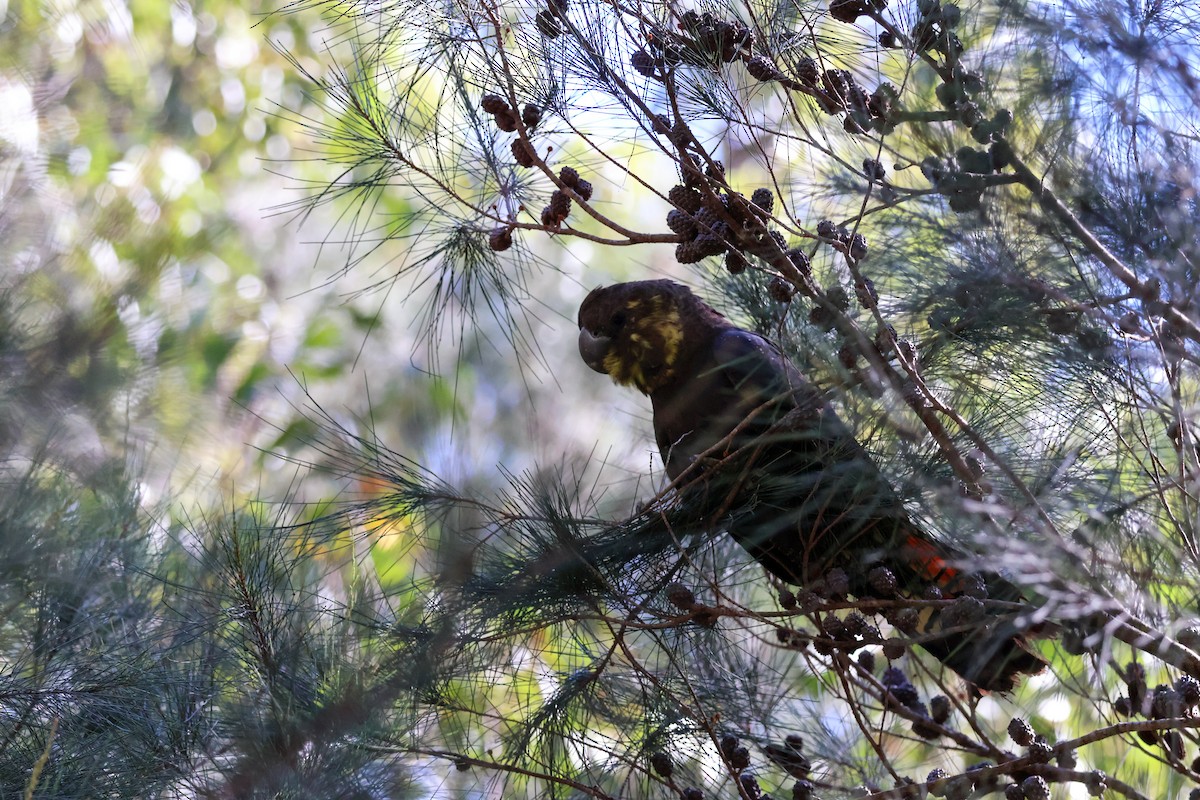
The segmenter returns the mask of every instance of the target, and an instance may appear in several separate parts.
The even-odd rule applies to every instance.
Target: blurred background
[[[533,255],[554,268],[527,270],[518,280],[535,304],[495,316],[480,308],[478,328],[463,324],[465,305],[452,298],[437,325],[427,325],[434,292],[455,294],[461,287],[411,271],[422,230],[393,231],[394,241],[378,243],[340,206],[307,204],[340,170],[326,162],[313,132],[330,121],[303,70],[319,76],[352,46],[314,8],[288,13],[272,2],[13,2],[3,7],[3,64],[0,69],[5,311],[29,326],[39,346],[8,365],[2,435],[30,450],[49,446],[84,471],[124,457],[138,462],[150,505],[164,498],[210,506],[285,490],[295,469],[255,448],[285,451],[306,425],[301,408],[312,400],[344,418],[369,417],[382,439],[451,481],[486,486],[499,480],[499,464],[513,472],[598,451],[615,465],[645,470],[652,448],[645,405],[582,367],[575,351],[574,311],[587,290],[636,269],[639,276],[676,269],[668,248],[609,248],[600,259],[588,242],[560,243],[545,235],[532,241]],[[665,205],[626,186],[611,207],[618,219],[665,215]],[[378,219],[403,217],[412,195],[399,184],[376,197]]]
[[[545,3],[496,5],[517,66],[505,74],[490,47],[461,33],[479,9],[451,2],[419,32],[406,24],[422,3],[113,0],[0,1],[0,604],[0,796],[328,797],[505,797],[628,796],[630,786],[664,798],[701,785],[715,797],[753,794],[719,742],[736,729],[766,784],[805,800],[798,771],[757,755],[801,733],[828,797],[854,797],[1007,758],[1016,713],[1053,742],[1062,796],[1100,794],[1105,782],[1081,771],[1101,768],[1154,796],[1183,796],[1200,773],[1194,717],[1168,726],[1196,666],[1142,633],[1185,634],[1197,617],[1195,382],[1195,79],[1186,3],[1114,4],[980,3],[893,3],[890,45],[854,3],[774,3],[756,23],[762,49],[796,74],[812,53],[877,89],[902,87],[908,118],[793,96],[728,59],[684,68],[682,119],[746,192],[770,186],[782,231],[812,251],[814,277],[873,338],[877,317],[914,348],[929,391],[948,398],[1001,454],[984,457],[963,423],[956,442],[989,475],[970,500],[898,391],[875,391],[861,357],[801,302],[766,294],[777,265],[764,261],[734,280],[715,264],[683,268],[662,236],[677,165],[632,97],[666,109],[663,83],[634,64],[644,29],[605,27],[620,4],[572,0],[573,36],[545,34]],[[855,644],[870,660],[796,646],[780,590],[725,537],[653,542],[647,515],[625,518],[663,484],[646,399],[588,370],[577,356],[575,309],[597,284],[680,275],[743,322],[780,335],[883,464],[912,509],[926,509],[944,536],[986,549],[988,570],[1009,567],[1058,614],[1065,635],[1039,645],[1054,667],[1009,698],[968,696],[956,682],[901,663],[964,733],[943,738],[898,715],[875,666],[878,641]],[[614,227],[574,214],[575,237],[526,228],[510,252],[485,252],[490,214],[445,207],[385,146],[411,141],[453,192],[527,201],[526,224],[555,184],[537,170],[520,171],[476,100],[509,78],[548,111],[537,141],[554,165],[576,165],[596,187],[592,204]],[[835,217],[866,233],[881,300],[851,306],[845,260],[812,232]],[[1076,241],[1072,211],[1148,281],[1133,292],[1102,267],[1096,240]],[[729,617],[715,628],[683,619],[668,587],[680,577]],[[932,69],[934,46],[898,43],[894,32],[931,32],[937,14],[947,64],[965,47],[981,74]],[[1038,174],[1021,187],[991,156],[1008,125]],[[1072,210],[1042,215],[1034,196],[1038,179],[1061,190]],[[1145,74],[1156,78],[1140,111],[1125,102]],[[893,187],[883,194],[864,160],[878,157]],[[581,56],[586,42],[612,47],[611,62]],[[1002,524],[990,541],[977,522],[992,512]],[[690,781],[660,768],[669,751]],[[865,127],[904,124],[875,139]]]

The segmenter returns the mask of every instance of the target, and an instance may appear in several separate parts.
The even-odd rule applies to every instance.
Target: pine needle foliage
[[[469,574],[452,589],[465,627],[490,633],[492,676],[474,682],[485,702],[457,713],[478,744],[454,752],[462,771],[444,786],[537,796],[898,796],[1039,796],[1050,783],[1076,783],[1089,794],[1170,792],[1195,777],[1192,699],[1199,666],[1194,610],[1195,348],[1200,339],[1194,296],[1196,80],[1195,21],[1180,5],[900,2],[853,0],[689,4],[556,1],[442,6],[415,17],[409,5],[308,4],[374,60],[355,64],[370,102],[347,103],[349,85],[318,83],[336,137],[359,138],[372,109],[388,108],[387,130],[412,125],[414,98],[431,99],[419,130],[386,154],[366,139],[361,174],[389,167],[389,185],[427,202],[444,223],[419,229],[440,260],[409,261],[420,276],[455,269],[455,237],[476,232],[496,256],[491,282],[533,287],[538,235],[674,250],[718,308],[779,341],[840,409],[925,527],[1003,571],[1035,600],[1016,611],[1053,667],[1010,698],[980,698],[914,654],[894,609],[772,584],[727,541],[680,513],[669,491],[622,524],[591,517],[588,493],[549,474],[517,481],[473,529]],[[654,193],[672,207],[664,222],[624,218],[616,208],[632,191]],[[1051,744],[1006,741],[1007,723],[1029,715]],[[383,184],[337,192],[362,216]],[[393,740],[395,754],[450,753]],[[1068,714],[1036,716],[1052,696],[1069,705]],[[915,609],[950,601],[901,599]],[[492,290],[503,307],[521,293]]]
[[[425,290],[412,314],[433,341],[499,320],[511,343],[524,342],[541,275],[559,268],[530,244],[542,236],[675,256],[721,310],[775,339],[824,391],[882,467],[917,521],[968,554],[963,565],[1004,572],[1028,597],[985,601],[1031,636],[1051,667],[1007,697],[982,696],[915,649],[922,636],[902,621],[934,609],[970,627],[978,597],[853,598],[830,587],[782,587],[666,487],[625,516],[603,512],[586,477],[595,465],[517,475],[490,497],[461,491],[379,439],[368,420],[346,421],[313,405],[309,437],[283,453],[326,491],[312,503],[302,482],[288,498],[194,517],[146,507],[126,466],[78,467],[52,440],[4,415],[9,457],[0,476],[0,647],[0,787],[26,796],[764,798],[1046,798],[1051,791],[1140,797],[1180,795],[1200,779],[1196,383],[1200,322],[1196,293],[1197,23],[1185,4],[753,0],[749,2],[327,2],[296,2],[286,12],[322,15],[330,29],[327,63],[293,62],[310,81],[312,109],[280,109],[312,134],[313,154],[338,172],[287,211],[337,207],[347,271],[383,260],[374,289],[402,278]],[[10,305],[0,306],[5,397],[31,394],[50,351]],[[656,194],[675,216],[628,220],[620,206],[633,191]],[[66,381],[44,387],[69,406]]]
[[[669,489],[625,522],[600,519],[584,487],[549,474],[513,480],[508,495],[473,507],[468,537],[469,565],[438,597],[487,647],[487,676],[470,688],[480,704],[457,709],[459,749],[392,738],[389,751],[405,759],[434,755],[459,760],[447,786],[539,796],[824,797],[1041,797],[1054,783],[1134,797],[1174,791],[1195,778],[1194,681],[1200,677],[1195,611],[1196,346],[1200,340],[1195,294],[1197,86],[1194,18],[1178,4],[971,2],[856,0],[681,3],[531,2],[446,3],[416,16],[407,4],[305,4],[356,46],[353,73],[335,68],[313,84],[335,123],[318,134],[361,156],[335,194],[372,228],[420,238],[424,254],[404,268],[421,277],[486,271],[493,317],[534,296],[539,236],[643,248],[690,266],[712,304],[779,342],[828,394],[925,528],[973,554],[964,565],[1004,571],[1031,600],[1009,610],[1053,666],[1010,698],[980,698],[914,653],[894,607],[772,584],[720,535],[680,510]],[[375,193],[395,188],[440,222],[419,226],[371,207]],[[665,220],[625,219],[617,207],[633,191],[654,193],[671,207]],[[496,256],[464,260],[462,238],[474,235]],[[955,602],[927,597],[890,600],[919,610]],[[1025,716],[1046,739],[1024,741]],[[435,307],[453,313],[449,296],[434,292]]]

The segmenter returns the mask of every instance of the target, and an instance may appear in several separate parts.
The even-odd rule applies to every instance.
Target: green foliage
[[[0,785],[12,796],[443,797],[849,797],[1039,795],[1045,783],[1132,797],[1182,793],[1193,779],[1198,702],[1196,447],[1196,27],[1183,4],[877,2],[705,4],[320,2],[262,6],[129,2],[9,3],[0,33],[0,231],[0,464]],[[643,406],[604,407],[603,386],[575,362],[573,306],[594,283],[667,271],[688,275],[717,307],[776,340],[828,395],[925,527],[1018,582],[1029,598],[1019,609],[1052,668],[1008,697],[980,697],[914,650],[896,612],[946,608],[932,597],[864,600],[776,585],[726,536],[646,475],[645,442],[572,460],[561,453],[602,436],[634,441]],[[1018,714],[1049,741],[1017,746],[1007,737]]]

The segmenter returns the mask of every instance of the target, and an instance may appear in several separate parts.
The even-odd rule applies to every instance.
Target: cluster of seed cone
[[[1052,761],[1062,770],[1076,770],[1077,760],[1074,749],[1066,743],[1051,745],[1045,736],[1036,733],[1027,721],[1019,717],[1012,717],[1006,731],[1016,745],[1027,748],[1021,765],[1007,772],[1014,781],[1004,787],[1006,800],[1049,800],[1049,781],[1036,769],[1041,765],[1048,765]],[[1107,787],[1107,777],[1099,770],[1086,773],[1081,781],[1076,777],[1093,797],[1102,795]],[[1006,761],[1015,761],[1019,758],[1011,753],[1005,753]]]
[[[1078,772],[1074,742],[1052,744],[1022,718],[1013,717],[1006,728],[1010,739],[1025,751],[1021,754],[999,750],[996,762],[980,761],[954,776],[939,768],[931,771],[922,783],[902,776],[896,784],[906,797],[929,796],[957,800],[1003,791],[1006,800],[1049,800],[1050,781],[1073,780],[1083,785],[1092,796],[1101,796],[1107,787],[1103,771]],[[835,567],[798,594],[782,589],[779,602],[786,609],[810,614],[821,629],[819,637],[780,625],[781,642],[801,648],[811,646],[827,655],[840,648],[851,652],[867,643],[880,643],[879,631],[860,613],[853,611],[841,619],[819,610],[823,601],[841,602],[848,595],[894,597],[899,587],[896,577],[887,567],[876,566],[855,577]],[[875,649],[861,649],[853,663],[860,678],[877,684],[883,704],[907,718],[915,735],[930,740],[946,735],[956,710],[956,702],[943,693],[924,699],[904,669],[893,662],[906,652],[903,643],[893,649],[891,639],[882,646],[888,664],[879,674]],[[1186,717],[1200,702],[1200,681],[1185,675],[1172,686],[1159,686],[1151,693],[1146,690],[1144,671],[1132,663],[1123,676],[1147,717]],[[783,742],[758,742],[768,759],[796,780],[792,787],[793,800],[812,800],[813,786],[809,779],[812,767],[799,736],[789,734]],[[718,740],[722,757],[747,797],[769,800],[753,774],[751,751],[730,733]],[[711,625],[719,618],[718,610],[698,602],[692,590],[678,583],[666,587],[669,602]],[[650,765],[654,772],[670,781],[677,777],[674,761],[664,751],[650,754]],[[979,576],[967,575],[964,583],[953,590],[977,603],[988,596]],[[681,796],[690,800],[704,800],[699,789],[682,789]],[[1127,715],[1132,700],[1121,697],[1117,709]],[[941,600],[941,592],[929,592],[927,599]],[[895,614],[888,613],[888,620],[896,624]],[[1200,772],[1200,757],[1192,768]]]
[[[775,200],[774,192],[765,186],[755,189],[749,198],[728,187],[724,165],[706,153],[681,119],[674,124],[661,115],[653,121],[653,131],[666,135],[679,149],[684,182],[669,189],[667,197],[672,206],[666,217],[667,227],[680,238],[675,251],[676,260],[687,265],[705,258],[725,254],[725,267],[732,274],[740,274],[750,266],[749,256],[758,257],[778,273],[769,283],[768,290],[773,299],[782,303],[790,302],[800,284],[796,275],[808,276],[812,273],[810,255],[798,246],[789,248],[785,235],[771,226]],[[817,227],[818,239],[856,263],[867,256],[867,239],[825,219]],[[870,280],[856,279],[855,290],[861,304],[869,310],[875,306],[878,296]],[[872,182],[884,183],[886,172],[878,160],[866,159],[862,173]]]
[[[565,166],[560,169],[559,180],[563,187],[555,190],[551,195],[549,203],[541,210],[540,223],[550,229],[558,229],[569,215],[572,207],[572,198],[566,189],[573,191],[581,200],[588,201],[593,195],[593,186],[589,181],[582,179],[575,167]],[[511,226],[499,226],[489,233],[488,244],[490,249],[497,252],[507,250],[513,243]]]
[[[543,208],[541,216],[541,223],[550,228],[559,228],[570,212],[572,203],[570,195],[560,187],[552,193],[549,204]],[[563,186],[574,191],[582,200],[589,201],[593,192],[592,184],[580,177],[578,171],[571,167],[565,166],[560,170],[559,179]]]
[[[481,109],[492,116],[499,130],[510,132],[517,130],[517,114],[508,101],[496,94],[486,94],[481,101]],[[562,187],[552,193],[549,203],[543,208],[540,218],[542,225],[552,229],[558,229],[570,214],[572,203],[571,195]],[[569,166],[565,166],[560,169],[559,180],[561,186],[572,191],[583,201],[590,200],[594,189],[590,182],[581,178],[577,170]],[[524,167],[533,167],[537,162],[537,154],[524,138],[512,142],[512,151],[515,162]],[[488,245],[491,250],[499,252],[509,249],[513,243],[511,226],[500,226],[491,231],[488,238]],[[528,132],[532,132],[541,122],[542,110],[533,104],[525,104],[520,117]],[[551,7],[560,8],[565,12],[565,3],[557,5],[558,0],[551,0]]]
[[[568,0],[548,0],[546,8],[539,10],[535,16],[535,24],[539,31],[548,38],[553,39],[563,35],[563,26],[561,20],[565,19],[568,6]]]
[[[997,113],[991,121],[980,122],[972,130],[977,130],[986,125],[995,134],[984,131],[981,135],[997,137],[986,150],[965,146],[959,148],[953,156],[943,157],[929,156],[922,161],[920,167],[924,176],[939,193],[947,197],[950,209],[962,213],[978,209],[981,205],[983,192],[995,182],[994,173],[998,173],[1011,163],[1012,151],[1007,141],[1001,137],[1011,120],[1011,114],[1005,110]]]
[[[821,69],[817,61],[808,55],[796,60],[791,76],[783,71],[768,57],[760,54],[744,60],[749,76],[765,83],[776,82],[788,89],[805,93],[815,98],[823,112],[831,115],[846,113],[843,124],[848,132],[858,134],[873,130],[883,133],[891,132],[896,126],[895,110],[898,93],[894,86],[885,82],[871,92],[859,85],[848,70],[836,68]]]
[[[481,108],[487,113],[491,114],[495,123],[500,130],[506,132],[515,132],[517,128],[517,114],[505,99],[495,94],[486,94],[481,101]],[[529,143],[523,139],[516,139],[511,146],[514,161],[524,167],[532,167],[536,162],[537,155]],[[541,109],[531,103],[526,103],[521,113],[520,118],[529,134],[539,125],[542,115]]]
[[[669,70],[682,63],[700,67],[710,67],[748,57],[754,44],[754,35],[742,21],[722,19],[709,12],[700,13],[689,9],[682,14],[677,30],[673,31],[662,28],[652,28],[647,38],[647,48],[635,50],[630,57],[631,66],[640,74],[662,81]]]
[[[750,76],[761,82],[777,82],[786,88],[813,96],[827,114],[846,113],[844,126],[851,133],[863,133],[870,129],[889,133],[895,126],[893,115],[897,92],[890,84],[883,84],[871,94],[859,86],[848,70],[831,68],[823,70],[812,56],[801,56],[784,71],[767,55],[754,52],[756,39],[753,32],[741,20],[720,18],[709,12],[686,11],[681,17],[676,30],[655,27],[649,32],[646,48],[633,51],[629,64],[640,74],[664,82],[671,70],[682,63],[700,67],[710,67],[741,60]],[[869,8],[882,9],[887,0],[834,0],[830,13],[836,18],[851,21]]]
[[[790,734],[781,742],[761,745],[769,760],[796,779],[791,788],[792,800],[811,800],[813,796],[813,785],[808,779],[812,765],[803,752],[803,739],[795,734]],[[753,760],[750,751],[735,734],[727,733],[721,736],[717,742],[723,762],[738,784],[740,795],[757,800],[773,800],[772,796],[764,792],[753,769]],[[670,755],[663,751],[655,751],[649,755],[649,765],[653,772],[675,785],[679,781],[676,766]],[[681,800],[704,800],[704,792],[695,786],[684,786],[680,791]]]
[[[1050,800],[1050,785],[1045,775],[1054,775],[1054,771],[1043,768],[1054,760],[1060,770],[1075,770],[1077,761],[1074,750],[1064,745],[1052,746],[1044,736],[1036,734],[1032,726],[1022,718],[1012,717],[1007,729],[1008,735],[1018,746],[1027,748],[1023,757],[1008,751],[1000,753],[999,763],[981,762],[970,766],[963,773],[951,776],[941,768],[932,770],[925,779],[925,787],[931,796],[948,800],[966,800],[970,797],[999,791],[1006,778],[1012,781],[1003,784],[1003,792],[1006,800]],[[1100,796],[1107,787],[1105,774],[1098,770],[1073,778],[1082,784],[1092,796]]]
[[[1192,715],[1200,703],[1200,681],[1190,675],[1183,675],[1176,680],[1173,685],[1159,684],[1151,691],[1148,686],[1144,667],[1136,662],[1130,662],[1121,673],[1127,688],[1127,694],[1118,698],[1113,707],[1121,716],[1132,717],[1138,716],[1148,719],[1174,719]],[[1139,737],[1148,745],[1159,745],[1174,759],[1183,761],[1186,756],[1185,740],[1178,730],[1153,731],[1139,731]],[[1193,759],[1193,771],[1200,767],[1200,755]]]
[[[859,16],[866,15],[874,11],[882,11],[887,5],[887,0],[831,0],[829,7],[830,16],[842,22],[851,23],[855,22]]]
[[[950,60],[956,61],[964,49],[962,42],[953,31],[961,20],[961,10],[957,5],[950,3],[943,4],[938,0],[918,0],[917,7],[919,17],[912,27],[910,34],[912,43],[918,50],[926,52],[932,51],[940,53]]]
[[[685,264],[698,262],[703,258],[725,254],[725,267],[732,275],[744,272],[750,264],[748,256],[755,256],[779,269],[783,260],[802,275],[812,275],[810,255],[799,247],[789,247],[783,233],[768,226],[775,202],[773,191],[765,187],[755,189],[748,200],[740,193],[723,188],[724,176],[720,161],[703,176],[685,176],[685,183],[671,187],[667,197],[673,207],[665,217],[668,228],[683,239],[675,249],[676,260]],[[866,237],[823,219],[817,226],[817,235],[820,242],[843,254],[854,262],[861,262],[869,253]],[[777,274],[768,282],[768,292],[776,302],[790,303],[796,291],[795,283]],[[877,306],[878,294],[870,279],[863,278],[855,282],[855,294],[862,307],[869,310]],[[813,322],[831,330],[835,323],[834,310],[819,306],[813,309]],[[848,294],[838,286],[829,289],[831,304],[843,312],[848,306]],[[864,165],[864,172],[874,180],[882,180],[883,167],[869,159]]]
[[[784,609],[808,614],[818,624],[818,635],[781,625],[776,630],[779,643],[798,650],[810,646],[819,654],[830,655],[836,651],[857,654],[857,665],[863,674],[875,675],[877,666],[876,651],[889,661],[879,680],[883,692],[882,698],[891,708],[906,709],[914,734],[931,740],[942,735],[954,707],[945,695],[932,696],[927,705],[902,669],[894,663],[907,653],[908,643],[902,638],[885,639],[876,625],[860,612],[854,611],[840,617],[831,612],[819,613],[818,609],[825,600],[840,603],[852,594],[861,597],[894,598],[898,596],[898,580],[889,568],[879,565],[853,577],[840,567],[831,568],[824,576],[797,594],[788,589],[780,591],[779,601]],[[910,634],[917,632],[917,608],[903,607],[884,612],[884,617],[897,629]],[[872,645],[882,646],[880,651],[866,648]],[[941,600],[941,593],[928,599]]]
[[[726,267],[733,274],[739,274],[748,267],[747,254],[758,256],[769,262],[787,253],[786,240],[780,232],[769,228],[768,223],[774,203],[774,195],[766,187],[755,190],[749,201],[739,192],[711,190],[707,193],[701,190],[701,180],[695,179],[673,187],[667,194],[673,208],[666,217],[667,227],[682,238],[675,251],[676,260],[682,263],[694,263],[706,257],[726,254]],[[721,170],[720,162],[715,162],[717,169],[709,171],[715,173]]]
[[[518,115],[512,106],[501,96],[494,94],[486,94],[481,100],[480,106],[484,111],[492,116],[494,122],[501,131],[508,132],[516,132]],[[529,130],[535,129],[541,121],[541,109],[530,103],[525,103],[519,118]]]

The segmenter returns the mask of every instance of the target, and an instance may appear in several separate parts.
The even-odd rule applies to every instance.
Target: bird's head
[[[670,383],[677,373],[688,327],[703,324],[709,315],[723,320],[685,286],[669,280],[654,280],[618,284],[593,290],[581,304],[578,317],[580,355],[593,370],[610,375],[617,384],[634,386],[647,395]]]

